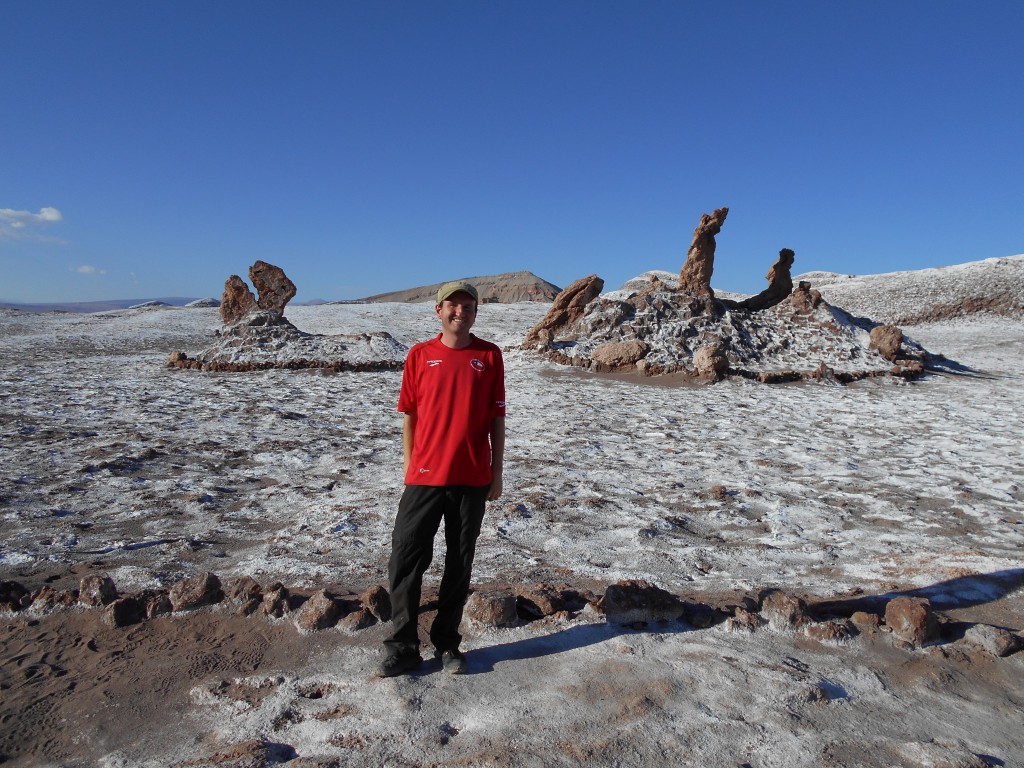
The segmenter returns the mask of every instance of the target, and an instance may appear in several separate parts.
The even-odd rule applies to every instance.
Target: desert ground
[[[474,587],[480,594],[548,585],[598,597],[613,583],[638,579],[725,616],[756,613],[759,594],[775,588],[843,621],[856,610],[879,615],[894,596],[925,597],[935,610],[942,633],[927,643],[907,643],[885,626],[858,625],[835,639],[774,622],[610,621],[594,603],[500,628],[466,618],[467,676],[448,676],[431,660],[413,675],[387,679],[373,676],[387,624],[299,631],[293,616],[242,615],[227,602],[114,627],[101,609],[56,602],[0,614],[0,761],[13,766],[750,766],[1024,766],[1024,652],[1001,656],[971,640],[978,625],[1024,632],[1024,318],[983,312],[904,327],[906,335],[955,364],[911,382],[883,377],[843,386],[828,383],[768,385],[738,378],[700,386],[673,377],[601,376],[544,361],[517,346],[548,304],[482,305],[475,332],[507,348],[508,440],[504,498],[490,504],[476,559]],[[395,410],[402,373],[295,371],[212,373],[167,368],[170,352],[204,350],[220,323],[216,308],[145,308],[88,314],[0,311],[0,579],[71,596],[87,574],[109,575],[121,594],[163,589],[199,572],[286,585],[299,595],[323,588],[343,601],[385,582],[391,525],[401,489],[401,416]],[[388,333],[407,346],[437,333],[431,305],[386,303],[288,307],[287,316],[299,329],[318,334]],[[891,292],[856,307],[859,315],[891,311]],[[444,544],[441,536],[426,584],[425,622]]]

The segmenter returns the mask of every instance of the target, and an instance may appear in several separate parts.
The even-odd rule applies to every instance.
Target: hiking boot
[[[457,649],[452,649],[441,652],[440,657],[443,669],[450,674],[462,674],[466,672],[467,668],[467,663],[463,654]]]
[[[416,650],[390,652],[381,663],[377,673],[379,677],[391,677],[403,674],[414,669],[420,665],[422,658]]]

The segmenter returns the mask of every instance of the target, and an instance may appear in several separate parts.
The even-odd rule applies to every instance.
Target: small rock
[[[18,582],[12,581],[0,581],[0,610],[18,611],[28,606],[31,602],[31,594],[28,589]]]
[[[760,614],[774,629],[787,629],[799,627],[810,622],[806,604],[803,600],[776,589],[770,589],[761,595]]]
[[[761,628],[766,622],[757,614],[751,612],[743,608],[737,607],[735,610],[734,615],[726,620],[725,625],[726,630],[732,632],[744,631],[749,632],[753,632]]]
[[[930,602],[925,598],[898,597],[888,602],[885,611],[885,623],[897,637],[916,646],[920,646],[938,637],[939,633],[938,621],[932,611]]]
[[[215,574],[208,572],[203,572],[179,581],[170,589],[169,598],[175,612],[184,611],[219,602],[223,597],[220,580]]]
[[[368,628],[378,623],[378,618],[368,607],[362,607],[346,615],[337,625],[346,631],[356,631]]]
[[[107,605],[115,601],[118,597],[118,593],[113,581],[106,575],[90,574],[81,579],[79,590],[79,602],[90,607],[98,607]]]
[[[968,629],[963,637],[965,641],[981,648],[995,657],[1006,657],[1020,650],[1024,642],[1019,636],[1003,628],[982,624],[976,624]]]
[[[385,588],[379,585],[375,585],[366,590],[360,597],[361,606],[372,614],[378,621],[383,622],[391,621],[392,613],[392,607],[389,594]]]
[[[139,623],[145,618],[146,612],[145,606],[133,597],[123,597],[114,600],[103,610],[102,621],[109,626],[114,628],[123,627]]]
[[[820,642],[834,642],[838,643],[847,642],[858,633],[850,621],[842,620],[831,620],[825,622],[805,624],[803,632],[806,636]]]
[[[856,611],[851,616],[851,622],[857,627],[863,629],[869,629],[873,628],[877,629],[881,624],[881,618],[877,614],[863,611]]]
[[[518,624],[517,597],[513,593],[506,591],[494,591],[490,592],[474,592],[467,602],[465,612],[467,617],[487,626],[496,627],[511,627]]]
[[[277,581],[274,584],[270,585],[264,593],[261,607],[264,614],[279,618],[289,611],[289,590]]]
[[[609,622],[619,624],[646,623],[660,621],[674,621],[684,617],[685,607],[680,599],[664,590],[645,581],[639,580],[625,580],[609,586],[599,604]]]
[[[338,606],[324,590],[319,590],[312,595],[299,609],[296,613],[294,622],[299,631],[310,632],[321,630],[333,626],[337,621],[339,614]]]

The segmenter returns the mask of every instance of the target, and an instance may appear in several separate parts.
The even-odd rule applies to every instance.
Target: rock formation
[[[559,293],[545,316],[527,335],[524,340],[524,345],[547,344],[559,330],[575,323],[583,313],[587,305],[599,296],[604,286],[604,281],[595,274],[575,281]]]
[[[768,288],[756,295],[738,303],[739,308],[752,311],[760,311],[780,303],[791,295],[793,288],[793,283],[791,275],[791,268],[794,262],[795,254],[791,249],[783,248],[779,254],[779,258],[766,275],[769,284]]]
[[[226,282],[219,312],[225,325],[217,334],[218,340],[214,347],[193,357],[180,351],[172,353],[168,359],[168,367],[206,371],[231,372],[313,368],[336,371],[372,371],[401,369],[408,349],[386,332],[332,336],[309,334],[298,329],[284,317],[284,309],[296,292],[296,287],[280,267],[256,260],[248,273],[259,293],[257,299],[239,276],[231,275]]]
[[[257,300],[245,282],[238,275],[231,275],[226,282],[220,306],[220,316],[225,325],[236,323],[257,307]]]
[[[713,272],[716,243],[715,237],[721,230],[729,210],[726,206],[715,210],[712,215],[702,214],[700,222],[694,232],[693,240],[689,248],[686,259],[680,273],[679,291],[700,298],[714,299],[714,293],[711,287],[711,277]]]
[[[647,375],[682,373],[699,381],[715,382],[727,375],[742,376],[766,383],[803,380],[843,384],[870,376],[896,376],[909,379],[923,373],[929,354],[913,341],[893,342],[893,332],[869,334],[875,324],[829,305],[805,280],[794,290],[791,270],[796,254],[785,247],[766,276],[770,286],[763,292],[742,302],[716,298],[710,286],[717,236],[730,209],[720,207],[712,215],[702,214],[676,287],[674,274],[657,272],[628,282],[623,289],[602,295],[603,282],[596,274],[576,281],[559,294],[546,316],[525,336],[522,347],[558,363],[586,368],[595,372],[632,371]]]
[[[285,306],[296,295],[296,287],[280,267],[258,260],[249,269],[250,278],[259,295],[257,302],[259,309],[278,312],[283,316]]]

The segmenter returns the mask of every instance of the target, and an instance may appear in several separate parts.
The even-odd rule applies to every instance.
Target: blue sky
[[[727,205],[731,212],[718,241],[714,287],[752,293],[765,287],[764,276],[782,246],[796,250],[794,273],[820,269],[860,274],[938,266],[1024,252],[1024,4],[1017,2],[483,2],[275,2],[6,0],[0,33],[0,300],[32,302],[220,295],[227,277],[262,259],[283,267],[299,288],[297,300],[353,298],[465,276],[527,269],[561,286],[595,272],[612,288],[647,269],[680,269],[700,214]]]

